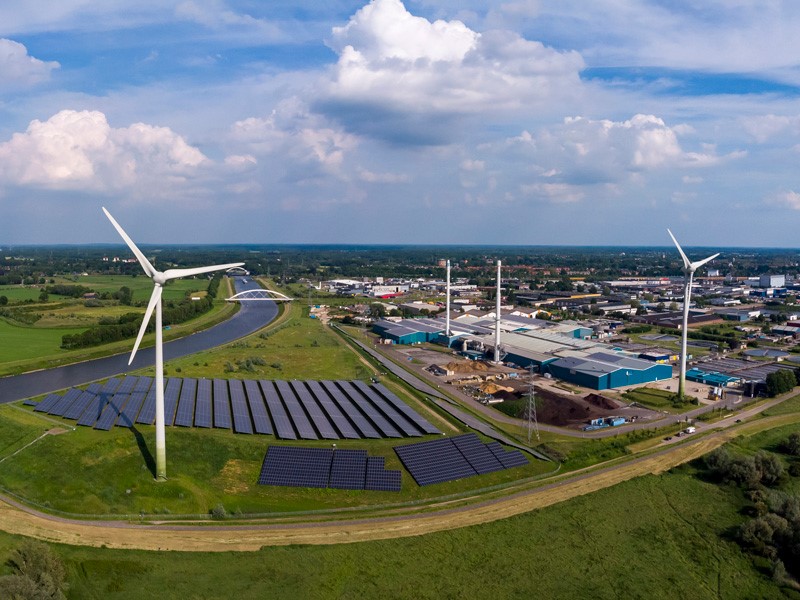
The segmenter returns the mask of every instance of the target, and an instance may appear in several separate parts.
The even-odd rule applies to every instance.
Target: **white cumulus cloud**
[[[0,90],[16,89],[30,86],[49,79],[52,71],[60,67],[59,63],[54,61],[43,61],[29,55],[27,49],[23,44],[7,39],[0,39]]]
[[[530,41],[513,32],[492,30],[480,33],[470,29],[460,21],[429,21],[408,12],[400,0],[374,0],[354,14],[345,26],[334,28],[329,46],[340,55],[327,88],[327,110],[355,130],[364,131],[368,121],[381,120],[381,128],[370,129],[369,134],[390,139],[395,131],[414,126],[423,131],[443,118],[471,115],[498,115],[505,111],[529,110],[558,98],[572,96],[580,85],[579,73],[585,65],[577,52],[559,52],[536,41]],[[415,115],[417,122],[404,117]]]
[[[180,136],[168,128],[136,123],[124,128],[111,128],[103,112],[63,110],[46,121],[33,120],[25,132],[14,134],[10,140],[0,144],[0,181],[7,184],[40,187],[51,189],[76,189],[100,191],[120,190],[136,184],[158,181],[162,184],[178,182],[195,173],[197,167],[207,160],[199,150],[191,146]]]
[[[298,176],[303,167],[310,164],[315,165],[328,173],[337,173],[343,162],[347,153],[357,145],[357,139],[340,128],[328,124],[323,117],[310,113],[303,104],[294,98],[283,102],[267,117],[252,117],[235,122],[232,127],[231,138],[236,143],[243,144],[254,154],[271,155],[281,160],[288,160],[298,167]],[[314,177],[317,173],[312,170],[305,173],[310,177]]]

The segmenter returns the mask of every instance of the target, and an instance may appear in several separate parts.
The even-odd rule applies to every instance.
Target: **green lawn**
[[[666,390],[662,390],[655,388],[641,387],[626,391],[622,395],[625,400],[629,402],[636,402],[654,410],[664,411],[675,414],[681,413],[697,407],[688,403],[684,403],[680,405],[673,404],[670,399],[676,394]]]
[[[41,329],[33,327],[25,327],[12,325],[0,318],[0,363],[15,361],[21,361],[63,353],[60,347],[63,335],[83,332],[86,328],[75,328]]]
[[[11,303],[16,302],[21,302],[27,300],[38,300],[40,292],[39,286],[22,287],[18,285],[0,285],[0,296],[6,296]]]
[[[360,360],[358,356],[343,342],[341,338],[318,320],[309,318],[306,306],[293,303],[284,305],[289,312],[282,324],[219,348],[169,362],[166,367],[173,374],[178,372],[185,377],[231,377],[273,379],[362,379],[370,377],[374,371]],[[257,359],[265,363],[241,367],[248,359]],[[235,371],[226,371],[226,366],[233,367]]]
[[[740,496],[730,490],[701,481],[688,467],[669,474],[641,478],[548,508],[488,524],[411,538],[328,546],[268,547],[253,553],[164,553],[55,546],[67,566],[71,598],[91,599],[188,598],[374,599],[569,598],[617,599],[622,598],[663,599],[784,598],[777,586],[753,567],[751,562],[725,534],[742,521]],[[5,559],[19,539],[0,533],[0,559]]]

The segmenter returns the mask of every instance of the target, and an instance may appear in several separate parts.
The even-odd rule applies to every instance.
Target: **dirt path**
[[[37,512],[6,499],[0,500],[0,529],[12,533],[65,544],[128,549],[186,551],[255,551],[264,546],[296,544],[335,544],[413,536],[490,522],[552,505],[585,494],[600,490],[639,476],[662,473],[675,466],[697,458],[741,434],[750,434],[783,424],[800,421],[800,415],[782,415],[759,420],[734,429],[723,430],[647,456],[585,474],[568,477],[556,483],[468,506],[414,515],[318,523],[227,526],[138,525],[123,523],[85,522],[57,518]]]

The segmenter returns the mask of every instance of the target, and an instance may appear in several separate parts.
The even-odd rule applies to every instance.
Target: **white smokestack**
[[[497,260],[497,280],[496,303],[496,326],[495,337],[494,360],[495,364],[500,362],[500,328],[501,306],[501,261]]]
[[[450,260],[448,259],[446,263],[446,335],[448,338],[448,345],[449,343],[449,338],[451,334],[450,325],[450,288],[451,280],[450,282],[451,269]]]

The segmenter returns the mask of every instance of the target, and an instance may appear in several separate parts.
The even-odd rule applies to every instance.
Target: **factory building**
[[[582,357],[577,356],[561,358],[547,365],[545,369],[557,378],[585,387],[597,390],[604,390],[672,378],[672,367],[664,364],[657,364],[624,355],[607,352],[595,352]]]

